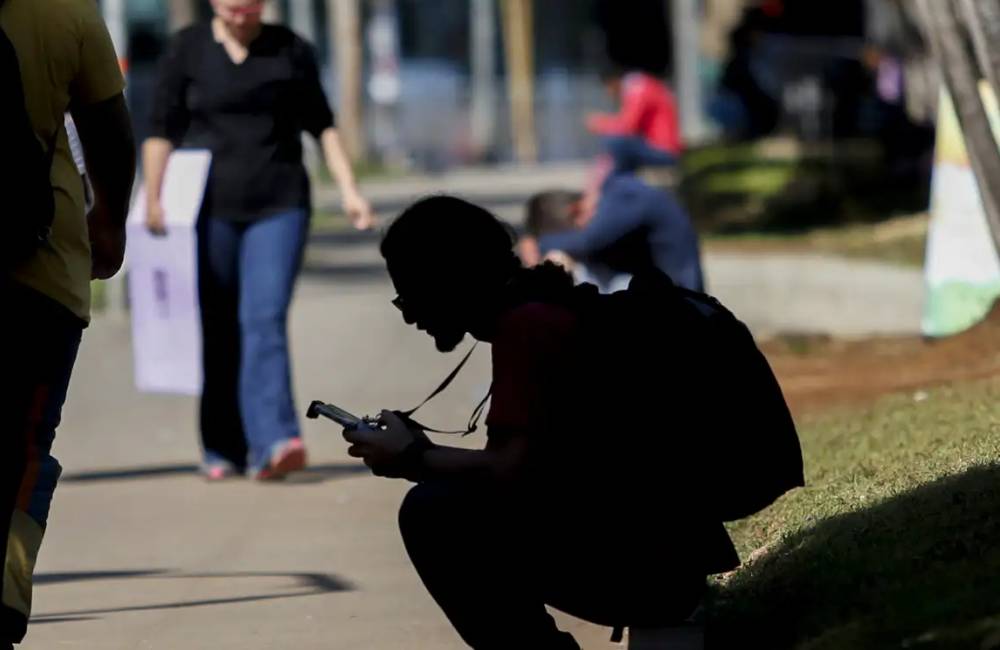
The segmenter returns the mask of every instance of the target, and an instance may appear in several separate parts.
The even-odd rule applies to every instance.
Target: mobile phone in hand
[[[317,400],[311,403],[306,414],[306,418],[315,419],[321,416],[325,417],[334,421],[346,428],[358,428],[364,426],[368,426],[366,420],[350,413],[334,405]]]

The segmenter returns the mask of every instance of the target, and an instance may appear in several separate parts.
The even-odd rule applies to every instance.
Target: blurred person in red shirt
[[[638,71],[626,71],[617,67],[611,67],[602,74],[602,79],[609,94],[621,105],[617,114],[592,113],[587,116],[586,125],[590,131],[605,138],[605,148],[618,171],[630,171],[643,166],[667,166],[675,164],[683,148],[675,97],[666,83],[649,73]],[[623,166],[631,168],[619,169]]]

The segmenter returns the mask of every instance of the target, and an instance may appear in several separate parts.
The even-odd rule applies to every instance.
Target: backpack
[[[57,132],[45,151],[34,131],[27,110],[17,54],[5,31],[0,27],[0,142],[4,143],[0,151],[0,199],[4,204],[3,233],[0,237],[0,267],[7,272],[22,265],[48,240],[55,212],[54,199],[50,176]]]
[[[621,426],[613,427],[616,445],[607,445],[607,429],[595,438],[596,457],[606,468],[615,463],[625,466],[627,475],[610,477],[613,482],[628,482],[633,490],[662,495],[665,488],[680,495],[684,502],[722,521],[738,520],[764,509],[787,491],[804,485],[803,464],[797,432],[777,379],[746,326],[715,298],[676,286],[665,273],[652,269],[635,276],[626,290],[603,295],[590,285],[576,286],[571,308],[579,315],[580,330],[576,344],[577,362],[569,375],[587,377],[570,388],[571,410],[581,414],[577,432],[594,426],[584,423],[596,403],[603,412],[615,414]],[[621,459],[613,459],[611,447],[628,449]]]

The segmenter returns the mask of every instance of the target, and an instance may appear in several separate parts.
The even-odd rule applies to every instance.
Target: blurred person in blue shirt
[[[621,288],[628,277],[651,267],[664,271],[678,286],[700,292],[705,291],[698,238],[687,212],[671,194],[648,184],[634,174],[621,172],[610,175],[603,183],[595,209],[588,212],[582,193],[563,190],[541,192],[528,201],[525,223],[526,236],[521,242],[521,253],[526,264],[535,264],[543,258],[584,266],[577,273],[578,280],[588,279],[605,291]]]

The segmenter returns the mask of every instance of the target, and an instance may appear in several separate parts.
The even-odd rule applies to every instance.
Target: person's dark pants
[[[465,642],[476,650],[527,648],[542,650],[579,648],[571,636],[558,630],[545,605],[594,623],[609,626],[658,626],[682,621],[695,610],[705,590],[705,575],[682,575],[681,571],[660,572],[656,560],[665,560],[666,549],[646,563],[640,560],[654,545],[628,539],[628,523],[609,526],[609,521],[590,519],[581,526],[565,525],[559,515],[560,503],[552,502],[551,517],[537,513],[537,504],[526,506],[524,498],[512,498],[463,483],[421,483],[412,488],[404,500],[399,513],[399,526],[408,554],[423,583]]]
[[[0,417],[3,423],[0,438],[0,557],[5,559],[3,577],[3,601],[0,610],[0,650],[22,640],[25,634],[30,610],[33,569],[47,520],[50,504],[61,469],[51,450],[85,323],[55,301],[22,286],[3,280],[0,289],[4,313],[0,328]]]
[[[285,211],[249,224],[203,215],[198,227],[199,298],[202,324],[204,381],[200,415],[202,441],[206,463],[228,462],[238,470],[265,468],[275,447],[300,435],[293,399],[287,330],[288,311],[308,234],[309,212],[303,209]]]
[[[638,136],[607,136],[604,140],[604,146],[605,150],[612,160],[613,173],[630,173],[644,167],[666,167],[675,165],[678,161],[677,157],[671,153],[653,146]]]

